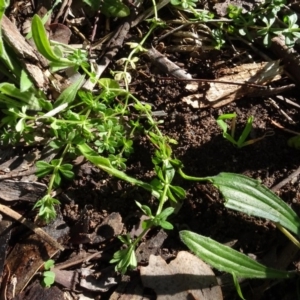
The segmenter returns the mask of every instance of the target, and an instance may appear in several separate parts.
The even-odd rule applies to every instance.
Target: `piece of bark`
[[[76,290],[76,286],[79,282],[79,275],[77,271],[75,270],[62,270],[56,269],[55,267],[50,270],[55,273],[55,282],[68,289],[69,290],[77,291]]]
[[[150,255],[156,255],[158,251],[161,247],[168,236],[166,232],[164,230],[160,230],[155,236],[145,242],[141,243],[136,250],[136,257],[138,262],[148,262]]]
[[[0,288],[2,283],[2,278],[6,257],[8,246],[8,242],[10,238],[11,234],[11,231],[10,226],[12,222],[8,220],[2,220],[2,216],[0,214],[1,219],[0,224]]]
[[[76,224],[72,227],[70,237],[70,242],[73,244],[87,244],[85,243],[94,244],[101,243],[118,235],[122,233],[123,227],[122,218],[120,214],[113,212],[105,218],[101,224],[95,228],[94,232],[88,233],[89,229],[88,227],[89,219],[88,217],[80,219]]]
[[[5,181],[0,181],[0,199],[7,201],[24,201],[35,202],[43,197],[47,189],[47,187],[45,184],[36,182],[14,181],[15,180],[3,180]]]
[[[300,60],[299,53],[294,50],[293,48],[289,48],[285,45],[285,41],[284,37],[282,35],[272,38],[270,48],[277,57],[281,60],[285,70],[292,76],[292,78],[299,87],[300,84]]]
[[[55,286],[48,288],[42,287],[38,280],[36,280],[32,285],[28,287],[27,291],[20,294],[13,298],[15,300],[65,300],[64,293],[59,288]]]
[[[19,58],[23,66],[27,71],[30,77],[38,88],[44,89],[48,84],[48,79],[42,71],[40,66],[40,62],[33,48],[28,44],[23,36],[19,32],[15,25],[4,15],[1,21],[1,26],[4,40],[13,50],[18,58]]]
[[[16,284],[14,288],[11,284],[7,287],[6,296],[12,298],[13,292],[17,295],[22,292],[36,272],[43,266],[44,262],[54,256],[59,250],[57,247],[46,242],[38,235],[34,233],[26,237],[18,239],[18,242],[10,253],[6,261],[6,266],[9,271],[9,282],[14,275],[16,279]],[[42,229],[54,239],[57,244],[67,238],[69,233],[69,229],[62,220],[62,216],[58,215],[56,220]]]

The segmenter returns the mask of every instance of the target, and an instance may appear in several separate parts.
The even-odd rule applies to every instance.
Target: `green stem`
[[[158,12],[156,2],[155,0],[152,0],[153,6],[154,16],[155,20],[158,20]]]
[[[147,228],[145,228],[140,235],[136,238],[132,244],[134,248],[136,247],[139,242],[144,236],[151,227]]]
[[[163,194],[162,192],[160,199],[159,200],[159,204],[156,214],[156,216],[160,214],[163,208],[163,206],[166,201],[167,197],[167,193],[169,186],[170,185],[166,184],[164,186]]]
[[[275,223],[276,227],[292,242],[300,249],[300,242],[287,230],[278,223]]]
[[[182,178],[187,180],[194,181],[206,181],[210,179],[206,177],[195,177],[187,175],[179,168],[178,171],[177,169],[179,175],[183,177]]]
[[[63,159],[65,155],[69,149],[70,148],[70,144],[68,143],[65,148],[59,160],[59,161],[58,165],[54,168],[54,171],[50,179],[49,186],[48,184],[47,194],[49,194],[50,196],[53,187],[56,174],[59,172],[59,167],[61,166]]]
[[[138,46],[131,51],[125,63],[124,69],[124,73],[128,72],[127,71],[128,65],[130,62],[134,54],[138,52],[140,47],[142,47],[145,42],[152,32],[158,25],[156,24],[152,24],[149,30],[145,36],[141,41]],[[126,90],[129,94],[129,88],[127,79],[124,80],[125,84]]]

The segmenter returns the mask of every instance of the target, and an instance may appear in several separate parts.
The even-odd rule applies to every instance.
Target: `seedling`
[[[253,139],[246,141],[252,129],[252,126],[254,118],[253,116],[250,116],[247,121],[247,123],[242,133],[238,139],[237,140],[235,139],[236,117],[237,117],[236,113],[233,113],[229,114],[224,114],[218,117],[217,122],[217,123],[223,131],[223,137],[239,148],[252,144],[264,138],[265,136],[271,134],[269,133],[268,133],[263,136],[259,138]],[[230,133],[228,133],[228,126],[226,122],[225,121],[227,120],[231,120],[230,129]]]
[[[51,287],[52,285],[55,281],[55,273],[52,271],[51,270],[54,266],[54,260],[52,260],[50,259],[44,263],[44,267],[45,271],[43,273],[43,283],[45,286],[46,287]]]

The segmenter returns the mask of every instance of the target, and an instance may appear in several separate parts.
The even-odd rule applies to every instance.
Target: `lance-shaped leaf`
[[[33,39],[38,50],[44,57],[51,61],[60,61],[60,58],[55,54],[50,45],[50,43],[47,36],[46,31],[42,22],[42,21],[38,15],[34,15],[33,19],[32,20],[32,33]]]
[[[253,216],[265,218],[277,223],[286,228],[295,234],[300,235],[300,219],[296,213],[281,199],[274,193],[258,181],[242,175],[231,173],[220,173],[219,175],[206,178],[209,180],[221,191],[225,199],[225,207],[248,214]]]
[[[207,237],[202,236],[192,232],[184,230],[185,231],[180,231],[180,237],[184,244],[200,258],[207,263],[219,270],[234,274],[238,277],[247,278],[289,278],[295,276],[295,272],[282,271],[267,267],[259,263],[245,255],[227,246],[221,244]]]

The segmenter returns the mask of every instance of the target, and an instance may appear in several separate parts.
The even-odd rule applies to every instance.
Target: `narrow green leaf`
[[[30,87],[32,87],[33,84],[28,75],[24,69],[21,70],[20,85],[20,91],[23,92],[27,91]]]
[[[60,172],[56,172],[54,176],[54,183],[56,187],[60,186],[61,182],[61,177],[59,173]]]
[[[114,80],[109,78],[101,78],[100,80],[99,78],[99,83],[102,88],[108,91],[111,89],[120,89],[120,87],[117,81]]]
[[[32,20],[32,36],[36,46],[39,52],[46,58],[50,61],[54,61],[59,62],[60,58],[54,53],[52,49],[43,24],[42,21],[38,15],[34,15],[33,19]]]
[[[239,252],[221,244],[207,237],[205,237],[189,231],[179,231],[180,238],[186,246],[200,258],[218,270],[233,273],[238,277],[247,278],[289,278],[295,276],[295,273],[273,269],[274,268],[269,268],[257,262],[245,255]]]
[[[233,137],[229,134],[227,132],[223,132],[223,137],[227,139],[229,141],[234,145],[238,144],[237,143]]]
[[[151,217],[152,215],[151,208],[146,205],[143,205],[141,204],[137,201],[135,201],[136,205],[143,211],[144,214],[145,212],[145,215]]]
[[[68,179],[72,179],[74,177],[74,173],[73,172],[69,170],[65,170],[61,168],[59,170],[62,175],[66,178]]]
[[[239,148],[242,147],[245,141],[249,135],[250,131],[251,133],[253,120],[254,119],[252,115],[251,117],[248,118],[247,123],[242,133],[237,142],[237,145]]]
[[[234,283],[236,290],[238,294],[241,299],[246,300],[243,296],[242,293],[241,288],[236,275],[233,273],[232,274]]]
[[[81,87],[84,82],[85,78],[85,76],[81,76],[78,80],[65,89],[60,95],[55,102],[54,107],[57,107],[64,104],[68,104],[74,101],[78,91]]]
[[[169,207],[165,209],[159,214],[159,218],[164,219],[165,219],[172,214],[173,214],[175,209],[173,207]]]
[[[178,186],[170,186],[170,190],[171,190],[173,194],[175,194],[177,198],[182,199],[184,199],[186,197],[186,193],[184,189],[182,187]]]
[[[225,207],[242,212],[253,216],[265,218],[277,223],[288,229],[295,234],[300,235],[300,219],[294,211],[281,199],[274,193],[263,185],[258,181],[242,175],[231,173],[220,173],[219,175],[206,178],[209,180],[221,191],[225,199]]]
[[[221,129],[225,132],[227,132],[228,125],[222,120],[217,120],[217,123]]]
[[[22,101],[23,102],[18,105],[15,106],[19,107],[23,106],[25,102],[26,103],[28,107],[28,109],[33,110],[41,110],[42,108],[40,104],[40,100],[38,99],[32,91],[29,91],[21,92],[19,88],[18,88],[13,84],[5,82],[0,84],[0,92],[8,96]]]
[[[170,222],[166,221],[162,221],[158,224],[164,229],[169,230],[173,230],[174,227]]]
[[[230,113],[228,114],[223,114],[219,116],[217,120],[226,120],[236,118],[237,114],[236,116],[236,113]]]

